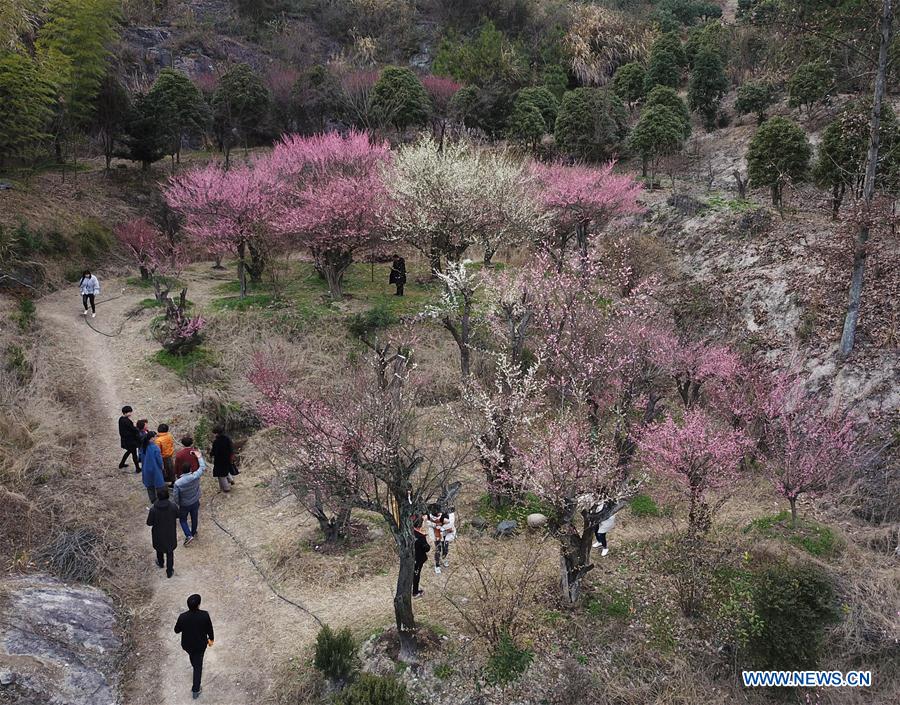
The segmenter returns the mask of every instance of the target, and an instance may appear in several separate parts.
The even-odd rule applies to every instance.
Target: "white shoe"
[[[605,556],[609,553],[609,549],[607,548],[603,548],[601,552],[601,556]]]
[[[418,593],[414,593],[413,596],[414,599],[419,599],[423,597],[424,595],[424,590],[420,590]]]
[[[447,568],[449,565],[449,559],[445,557],[442,560],[442,566],[443,568]]]
[[[595,541],[592,543],[592,547],[594,548],[598,548],[602,545],[599,542]]]
[[[85,308],[85,311],[84,309],[81,315],[85,315],[86,316],[88,312]]]
[[[94,312],[92,312],[91,317],[94,318],[96,317],[96,313]]]
[[[437,575],[441,574],[441,570],[440,566],[435,566],[435,568],[434,570]]]

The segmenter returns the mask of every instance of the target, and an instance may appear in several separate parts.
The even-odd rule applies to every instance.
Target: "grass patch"
[[[141,289],[153,289],[153,278],[144,279],[138,276],[126,278],[126,285]],[[177,278],[165,277],[161,277],[160,282],[164,288],[168,287],[170,291],[174,291],[183,287],[183,283]]]
[[[211,308],[215,310],[245,311],[250,309],[259,308],[270,308],[275,302],[274,297],[269,294],[249,294],[243,299],[236,297],[219,298],[215,299],[211,302]]]
[[[164,350],[159,351],[151,357],[151,360],[161,365],[170,369],[179,376],[184,377],[195,367],[200,366],[210,366],[214,364],[214,357],[211,351],[203,347],[199,347],[185,355],[174,355]]]
[[[18,301],[18,307],[14,317],[19,329],[22,333],[26,333],[30,331],[36,322],[36,310],[34,302],[31,298],[23,298]]]
[[[708,206],[713,209],[720,210],[726,210],[737,213],[744,212],[754,209],[754,204],[748,200],[740,199],[733,199],[727,198],[721,195],[712,195],[707,200]]]
[[[786,510],[774,515],[768,515],[756,519],[743,529],[744,533],[755,533],[767,538],[783,540],[817,557],[827,558],[837,556],[843,547],[842,543],[830,527],[823,525],[811,520],[799,519],[796,528],[791,528],[791,513]]]
[[[588,613],[593,617],[600,617],[623,618],[628,617],[633,610],[632,600],[630,596],[627,592],[612,591],[597,593],[587,604],[586,608]]]
[[[446,680],[450,678],[454,675],[455,671],[450,664],[442,663],[436,665],[433,670],[433,674],[440,680]]]
[[[501,521],[511,519],[516,521],[520,528],[525,527],[527,516],[533,513],[540,513],[550,517],[551,511],[535,494],[527,493],[515,502],[504,504],[499,507],[493,506],[490,496],[486,493],[478,499],[478,514],[490,523],[495,525]]]
[[[652,517],[660,517],[663,513],[651,496],[644,494],[638,494],[630,501],[629,506],[632,514],[637,518]]]

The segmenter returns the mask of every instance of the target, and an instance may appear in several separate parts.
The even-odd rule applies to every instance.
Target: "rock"
[[[667,204],[679,212],[685,215],[692,216],[704,211],[708,208],[708,204],[689,195],[683,194],[672,194],[667,200]]]
[[[6,182],[0,182],[0,191],[5,190],[12,190],[14,186],[10,183]]]
[[[488,521],[478,515],[469,522],[471,526],[475,529],[479,531],[483,531],[488,527]]]
[[[546,524],[547,520],[546,516],[540,513],[533,513],[528,515],[526,520],[528,527],[532,529],[536,529],[542,527]]]
[[[496,529],[496,537],[506,537],[514,535],[517,531],[518,527],[518,522],[512,519],[509,519],[498,522]]]
[[[13,686],[19,702],[76,705],[119,705],[119,678],[118,663],[122,646],[112,602],[104,592],[88,586],[67,584],[47,575],[37,574],[0,581],[0,664],[0,684]]]

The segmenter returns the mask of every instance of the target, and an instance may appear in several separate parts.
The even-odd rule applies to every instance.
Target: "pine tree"
[[[768,81],[751,81],[741,85],[738,91],[735,107],[737,114],[756,114],[757,124],[761,125],[766,119],[765,113],[768,107],[774,102],[775,94],[773,86]]]
[[[535,148],[542,138],[546,131],[546,124],[539,108],[535,103],[528,101],[517,101],[510,119],[508,131],[511,138],[523,141]]]
[[[715,120],[722,100],[728,88],[728,82],[721,59],[717,53],[708,49],[704,49],[695,57],[689,85],[688,98],[691,109],[702,116],[707,130],[712,130],[715,126]]]
[[[662,86],[656,86],[646,97],[644,103],[644,109],[654,106],[659,105],[667,107],[677,116],[682,126],[682,132],[685,139],[690,136],[692,130],[691,125],[690,113],[687,106],[684,101],[677,93],[674,89]]]
[[[116,150],[116,144],[123,139],[128,121],[131,108],[131,100],[128,92],[113,72],[109,69],[101,84],[98,94],[95,100],[95,117],[92,124],[93,129],[99,137],[103,146],[107,170],[110,169],[111,160]]]
[[[559,103],[555,96],[548,88],[542,87],[530,87],[519,90],[516,96],[513,111],[519,105],[523,103],[529,103],[535,106],[539,111],[546,127],[548,131],[554,127],[558,112]]]
[[[555,126],[555,136],[557,145],[561,151],[576,158],[592,161],[599,161],[612,158],[627,134],[627,111],[617,96],[601,89],[584,87],[565,93],[558,114]]]
[[[268,90],[259,76],[246,64],[237,64],[222,76],[212,98],[212,104],[215,132],[221,148],[225,152],[226,164],[229,165],[231,148],[238,140],[246,142],[252,135],[264,133],[269,112],[270,98]]]
[[[833,73],[826,63],[818,60],[801,65],[790,78],[788,86],[789,94],[789,106],[794,107],[806,107],[809,111],[815,103],[823,101],[827,98],[833,82]]]
[[[644,81],[644,93],[650,92],[655,86],[660,85],[676,89],[681,82],[681,71],[676,57],[670,51],[662,49],[651,53]]]
[[[640,101],[644,94],[645,69],[640,63],[632,62],[621,66],[616,70],[613,79],[613,89],[617,96],[632,109],[636,103]]]
[[[642,175],[647,176],[649,166],[652,184],[658,162],[663,157],[677,153],[682,147],[684,140],[683,124],[680,117],[670,108],[664,105],[653,105],[643,110],[637,123],[632,130],[628,139],[628,147],[642,157]]]
[[[172,156],[173,165],[180,160],[181,147],[185,138],[191,135],[203,135],[210,120],[210,112],[198,88],[181,72],[168,68],[162,70],[150,90],[150,98],[161,111],[163,123],[168,134],[168,153]]]
[[[124,142],[127,149],[120,154],[125,158],[142,163],[142,170],[148,170],[151,164],[163,158],[167,153],[170,143],[170,137],[167,127],[164,122],[164,113],[154,96],[148,93],[136,97],[131,108],[126,128],[126,137]]]
[[[411,126],[421,126],[425,124],[431,112],[431,102],[421,81],[412,70],[404,67],[389,66],[384,69],[372,89],[371,98],[371,110],[377,121],[383,125],[392,125],[399,131]]]
[[[751,140],[746,157],[750,182],[755,186],[768,186],[771,191],[773,205],[781,207],[783,186],[789,182],[799,183],[805,180],[812,149],[805,133],[799,125],[788,119],[779,116],[768,119],[759,128]]]

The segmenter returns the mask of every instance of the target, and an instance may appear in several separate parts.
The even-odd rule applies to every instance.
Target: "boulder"
[[[540,528],[546,525],[547,520],[546,516],[540,513],[533,513],[528,515],[526,519],[528,527],[531,529],[535,529]]]
[[[496,537],[506,537],[514,535],[517,531],[518,527],[518,522],[512,519],[509,519],[498,522],[496,529]]]
[[[37,574],[0,581],[0,672],[3,689],[12,688],[13,702],[32,703],[52,703],[56,705],[116,705],[120,702],[118,662],[122,645],[112,601],[102,590],[82,585],[69,585],[47,575]],[[0,689],[0,702],[5,697]]]
[[[479,531],[483,531],[487,528],[488,524],[487,520],[479,516],[475,516],[469,523],[475,529]]]

